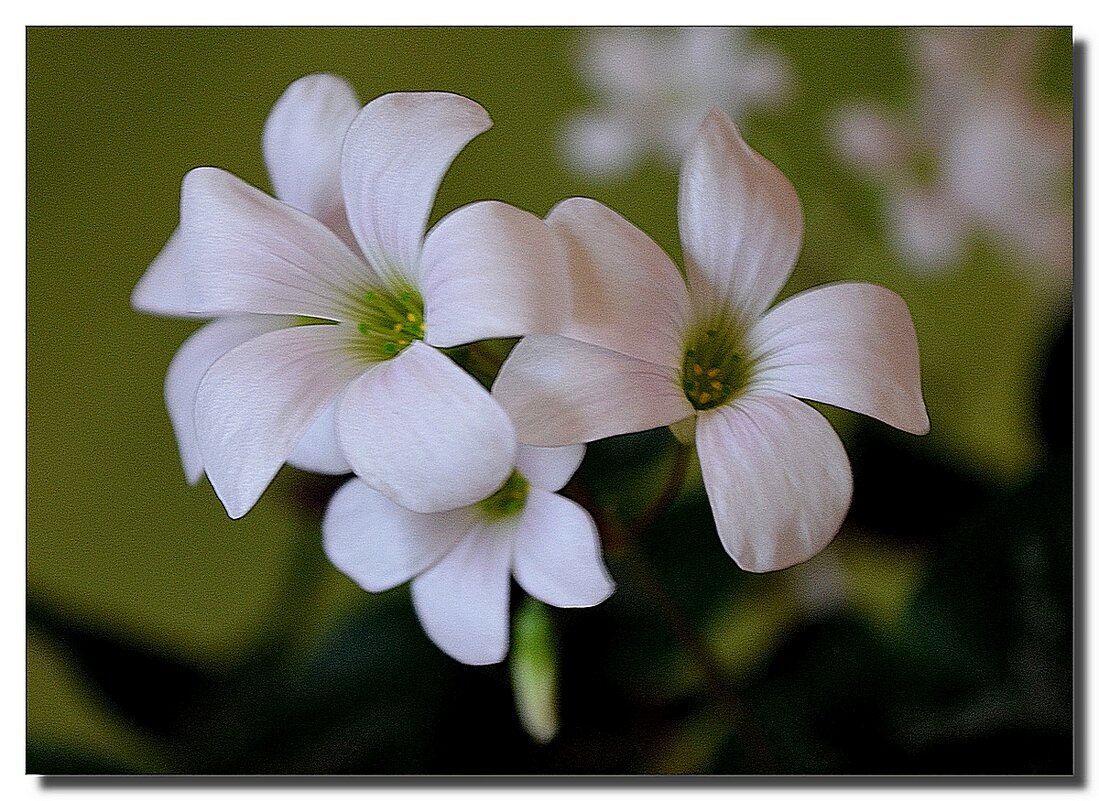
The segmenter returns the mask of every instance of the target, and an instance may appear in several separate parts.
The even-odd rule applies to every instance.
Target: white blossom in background
[[[424,236],[438,184],[460,149],[492,124],[485,110],[470,99],[442,92],[387,93],[361,108],[348,84],[331,76],[310,76],[292,85],[272,110],[264,135],[264,153],[279,201],[218,168],[198,168],[184,176],[179,227],[133,291],[134,307],[153,314],[217,317],[185,343],[168,371],[166,396],[188,478],[196,482],[204,471],[231,517],[245,515],[285,461],[330,474],[354,470],[364,481],[407,507],[427,513],[465,505],[499,488],[513,467],[516,448],[512,423],[486,390],[436,348],[554,328],[568,305],[562,301],[565,268],[557,241],[543,220],[495,200],[472,203],[449,214]]]
[[[589,514],[575,502],[555,494],[571,477],[583,459],[584,445],[544,449],[519,444],[512,473],[499,490],[465,508],[431,514],[415,513],[395,504],[357,479],[352,479],[334,495],[323,520],[323,547],[333,564],[369,592],[381,592],[411,580],[412,602],[426,633],[443,651],[463,663],[476,665],[500,662],[508,653],[510,576],[528,593],[544,603],[559,607],[591,607],[609,598],[615,587],[604,565],[597,531]]]
[[[1037,74],[1036,53],[1042,44],[1044,32],[1036,28],[996,29],[927,28],[911,31],[911,53],[916,74],[916,99],[906,110],[890,110],[874,104],[854,104],[840,110],[836,119],[834,143],[847,162],[882,189],[889,233],[898,251],[919,271],[934,272],[950,268],[963,257],[967,240],[974,234],[985,235],[1019,255],[1024,263],[1034,266],[1033,276],[1057,290],[1071,283],[1072,257],[1072,127],[1069,113],[1051,110],[1033,89]]]
[[[868,283],[838,283],[812,288],[767,310],[790,275],[802,247],[803,213],[794,187],[776,167],[750,148],[725,114],[715,108],[705,119],[682,164],[679,191],[679,225],[686,267],[686,282],[661,248],[617,213],[593,200],[575,197],[557,204],[546,220],[566,241],[574,288],[572,320],[559,336],[529,336],[520,341],[501,368],[492,391],[513,418],[521,441],[540,446],[565,445],[668,425],[683,439],[693,439],[721,543],[739,566],[750,571],[776,570],[804,561],[823,549],[839,530],[850,503],[853,477],[842,442],[824,417],[801,399],[831,404],[867,414],[909,433],[927,433],[929,424],[921,392],[917,339],[906,303],[890,290]]]
[[[625,175],[643,158],[656,158],[674,168],[705,115],[716,105],[737,120],[748,106],[772,103],[782,98],[789,84],[789,69],[780,54],[772,46],[753,40],[748,30],[741,28],[690,27],[674,29],[605,28],[585,32],[579,62],[581,77],[595,97],[594,104],[565,121],[559,145],[566,164],[579,173],[601,178]]]

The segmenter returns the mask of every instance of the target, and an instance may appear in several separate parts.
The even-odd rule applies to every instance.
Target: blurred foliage
[[[920,440],[842,411],[826,409],[852,455],[856,494],[845,527],[824,555],[777,575],[740,572],[720,547],[695,463],[676,502],[627,541],[604,543],[617,594],[593,610],[539,609],[553,636],[559,731],[547,744],[536,744],[519,723],[508,665],[474,668],[454,663],[425,638],[403,589],[369,597],[327,564],[319,544],[320,511],[339,482],[285,469],[248,517],[230,522],[207,484],[186,487],[161,397],[165,367],[195,323],[142,317],[129,310],[129,292],[177,223],[179,179],[195,165],[217,164],[268,190],[258,142],[266,113],[288,83],[306,73],[325,70],[348,77],[364,101],[389,90],[441,89],[467,94],[490,110],[495,127],[464,150],[442,185],[433,218],[471,200],[494,196],[542,215],[564,196],[591,195],[619,210],[679,259],[675,173],[647,161],[626,181],[606,185],[568,173],[556,159],[555,138],[562,115],[590,99],[571,66],[584,32],[558,29],[30,29],[27,34],[27,319],[28,771],[47,773],[1067,773],[1073,771],[1073,364],[1071,300],[1035,285],[994,242],[975,240],[957,269],[930,278],[912,273],[888,247],[875,191],[839,163],[826,137],[827,116],[841,99],[872,98],[900,106],[912,99],[901,29],[816,28],[755,31],[790,60],[795,90],[786,104],[741,119],[747,140],[791,177],[806,209],[805,251],[784,296],[827,280],[872,280],[894,289],[908,301],[918,331],[932,434]],[[566,493],[630,522],[640,520],[672,470],[675,441],[665,429],[596,442]],[[1059,28],[1049,36],[1037,82],[1052,106],[1071,113],[1071,32]],[[731,707],[652,598],[638,564],[645,564],[711,653]],[[547,658],[547,641],[516,636],[527,671]],[[510,342],[456,352],[455,360],[501,359]]]

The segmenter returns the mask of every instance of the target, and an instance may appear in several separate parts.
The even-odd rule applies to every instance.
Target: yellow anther
[[[410,341],[402,339],[398,340],[398,344],[402,346],[408,345]]]
[[[413,313],[409,312],[408,314],[407,312],[406,318],[408,321],[413,322],[417,320],[417,315]]]
[[[719,373],[719,369],[715,368],[712,368],[706,372],[707,376],[711,378],[715,378]]]
[[[711,381],[710,386],[714,389],[719,391],[724,387],[721,383],[717,381]]]
[[[711,399],[711,395],[707,392],[702,392],[698,398],[699,403],[705,404]]]
[[[703,371],[702,367],[698,364],[693,365],[693,371],[695,375],[701,375]]]
[[[397,332],[401,331],[403,329],[403,325],[400,323],[396,323],[393,328],[394,331]]]

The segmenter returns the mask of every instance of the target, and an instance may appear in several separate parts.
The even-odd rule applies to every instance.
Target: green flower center
[[[361,303],[360,318],[357,328],[364,338],[363,346],[368,357],[374,360],[382,360],[394,357],[416,340],[423,340],[425,334],[423,298],[412,287],[401,287],[395,291],[379,288],[367,290]]]
[[[517,515],[524,509],[529,492],[529,483],[522,475],[514,470],[501,487],[492,495],[480,502],[478,506],[486,518],[493,520],[499,520]]]
[[[681,371],[681,381],[684,393],[696,410],[703,411],[723,405],[739,396],[747,386],[751,378],[753,365],[743,345],[742,337],[734,326],[723,321],[710,327],[705,328],[688,338]]]

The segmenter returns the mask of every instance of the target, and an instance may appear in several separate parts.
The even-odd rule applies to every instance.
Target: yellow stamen
[[[711,368],[711,369],[707,371],[707,376],[711,378],[715,378],[719,373],[719,369],[715,368]]]
[[[716,381],[711,381],[710,385],[713,389],[721,391],[720,390],[722,389],[722,385],[720,382]]]
[[[698,399],[700,403],[705,404],[711,399],[711,395],[707,392],[702,392]]]
[[[693,365],[693,371],[695,375],[701,375],[703,371],[702,367],[698,364]]]

